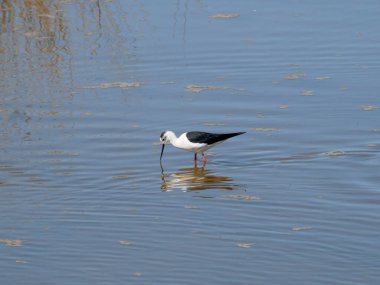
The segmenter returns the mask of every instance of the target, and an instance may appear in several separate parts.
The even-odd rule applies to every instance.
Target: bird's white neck
[[[167,137],[169,142],[174,146],[177,146],[177,143],[178,139],[175,133],[171,131],[167,131],[166,133],[166,137]]]

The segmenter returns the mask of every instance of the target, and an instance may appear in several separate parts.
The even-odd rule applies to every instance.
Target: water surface
[[[307,3],[292,0],[282,4],[251,1],[169,1],[162,3],[147,1],[18,1],[1,1],[0,76],[0,253],[0,284],[377,284],[380,277],[379,227],[380,103],[378,78],[380,73],[380,30],[377,1],[335,3],[330,1]],[[210,150],[206,167],[193,168],[193,155],[167,146],[161,170],[159,162],[159,133],[172,129],[178,134],[190,130],[217,132],[248,132]]]

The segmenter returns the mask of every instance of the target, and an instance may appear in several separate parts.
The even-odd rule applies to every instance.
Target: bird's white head
[[[170,144],[174,142],[176,140],[176,136],[174,132],[170,131],[165,131],[160,134],[160,139],[162,146],[162,148],[160,157],[160,161],[161,163],[163,152],[164,152],[164,148],[166,144]]]
[[[176,137],[175,133],[171,131],[166,131],[162,132],[160,136],[160,140],[162,144],[169,144],[173,142]]]

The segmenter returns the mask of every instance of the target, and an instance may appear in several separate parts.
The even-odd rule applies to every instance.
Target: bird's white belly
[[[174,145],[176,147],[190,152],[197,153],[201,153],[205,151],[209,148],[209,145],[208,145],[204,143],[193,143],[189,141],[186,137],[182,136],[180,136]]]

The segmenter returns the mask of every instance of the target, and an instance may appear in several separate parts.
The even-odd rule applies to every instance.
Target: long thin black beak
[[[160,158],[160,162],[162,159],[162,158],[164,150],[165,144],[162,144],[162,148]]]

